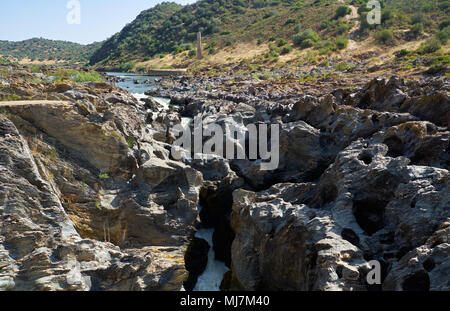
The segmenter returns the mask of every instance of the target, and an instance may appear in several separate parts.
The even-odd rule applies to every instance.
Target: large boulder
[[[81,238],[52,187],[41,175],[28,145],[12,122],[0,114],[0,270],[0,290],[78,290],[82,291],[99,290],[181,290],[187,275],[184,265],[184,247],[153,247],[138,249],[122,249],[110,243]]]

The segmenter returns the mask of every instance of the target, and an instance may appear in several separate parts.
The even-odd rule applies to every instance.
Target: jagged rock
[[[247,290],[262,289],[289,289],[294,290],[329,289],[370,289],[365,280],[369,260],[376,259],[394,270],[390,280],[390,269],[385,274],[387,288],[399,290],[399,279],[404,280],[403,258],[409,250],[422,247],[449,218],[448,171],[431,167],[409,166],[410,161],[404,157],[392,158],[387,156],[388,146],[381,144],[372,144],[362,141],[356,141],[339,154],[335,162],[325,173],[316,187],[308,187],[306,191],[292,195],[293,186],[287,185],[256,194],[240,190],[235,191],[232,219],[233,228],[236,234],[232,250],[233,280]],[[448,288],[439,273],[431,274],[417,277],[419,281],[430,278],[435,290]],[[448,262],[440,260],[436,271],[445,271]],[[343,263],[337,263],[335,258],[341,258],[343,249],[348,249]],[[433,247],[445,243],[446,239],[440,239]],[[331,246],[322,248],[324,241]],[[343,240],[354,247],[349,249]],[[282,193],[289,190],[289,197]],[[292,271],[285,267],[295,267]],[[314,254],[309,257],[305,254]]]
[[[318,178],[323,170],[328,166],[328,162],[333,156],[332,146],[327,146],[324,142],[326,138],[321,135],[320,131],[301,121],[290,123],[281,125],[280,132],[279,159],[279,165],[277,170],[271,171],[267,171],[261,170],[261,161],[235,160],[232,161],[232,166],[238,171],[239,175],[244,177],[247,183],[256,189],[260,189],[267,188],[267,185],[295,180],[298,181],[313,180]]]
[[[232,259],[233,283],[246,290],[316,290],[361,289],[360,271],[367,269],[366,264],[362,257],[362,252],[334,232],[334,225],[330,214],[309,208],[304,205],[298,205],[287,202],[275,195],[269,195],[265,192],[258,194],[237,189],[234,194],[234,201],[232,219],[232,225],[236,235],[232,248]],[[353,271],[340,276],[338,272],[344,270]]]
[[[100,171],[119,175],[122,173],[128,174],[134,170],[135,161],[129,151],[129,148],[125,139],[120,132],[118,132],[115,123],[111,123],[103,125],[94,122],[90,122],[87,118],[75,112],[72,106],[60,106],[56,107],[49,105],[39,105],[37,106],[26,106],[9,108],[12,113],[32,124],[41,131],[54,138],[77,157],[82,159]]]
[[[403,111],[407,111],[423,120],[426,120],[434,123],[439,126],[450,126],[450,100],[448,94],[441,91],[437,91],[430,94],[423,95],[419,97],[414,97],[405,101],[400,109]]]
[[[207,266],[208,260],[208,254],[210,247],[207,241],[202,239],[194,238],[190,244],[186,252],[185,256],[186,268],[189,272],[189,276],[188,280],[184,284],[186,290],[190,291],[194,289],[199,275],[204,272]]]
[[[404,156],[410,159],[412,164],[416,165],[420,165],[438,167],[449,169],[450,165],[449,150],[449,131],[444,131],[433,124],[429,122],[422,122],[407,122],[400,125],[389,128],[378,133],[373,136],[373,141],[386,144],[389,149],[388,155],[392,157]]]
[[[0,242],[0,259],[1,263],[0,290],[7,290],[123,290],[180,290],[187,275],[183,262],[183,248],[150,248],[122,250],[111,244],[81,238],[63,208],[52,188],[41,176],[26,142],[22,138],[12,122],[0,114]]]

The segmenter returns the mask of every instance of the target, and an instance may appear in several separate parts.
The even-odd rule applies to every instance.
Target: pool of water
[[[148,90],[157,88],[160,78],[158,77],[140,74],[130,73],[107,72],[106,75],[118,77],[124,80],[123,82],[118,82],[114,84],[119,87],[128,91],[133,94],[143,94]]]

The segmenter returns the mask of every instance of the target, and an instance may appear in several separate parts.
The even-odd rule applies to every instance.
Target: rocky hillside
[[[214,241],[217,258],[226,262],[232,269],[222,284],[223,289],[270,290],[449,290],[449,164],[449,136],[450,108],[448,79],[442,74],[434,76],[426,74],[408,82],[396,76],[375,78],[343,74],[341,83],[328,79],[310,83],[298,83],[297,79],[287,80],[255,81],[233,75],[208,78],[204,76],[176,79],[151,94],[172,97],[172,118],[202,116],[205,128],[209,123],[234,125],[242,129],[246,124],[269,123],[280,125],[280,167],[275,171],[261,172],[260,161],[215,159],[205,167],[205,160],[193,162],[193,166],[201,171],[206,181],[200,194],[202,225],[215,228]],[[367,285],[366,277],[372,260],[378,260],[382,267],[382,285]],[[347,79],[354,81],[352,88],[346,87]]]
[[[40,63],[44,62],[53,63],[62,63],[73,64],[78,63],[83,64],[87,63],[96,50],[103,44],[100,42],[87,45],[82,45],[77,43],[62,41],[49,40],[41,38],[34,38],[32,39],[18,42],[6,41],[0,41],[0,56],[13,59],[17,61],[21,61],[31,63]]]
[[[0,290],[180,290],[187,275],[183,255],[197,224],[198,195],[203,181],[201,173],[181,163],[171,161],[163,144],[154,140],[145,126],[146,110],[130,94],[105,83],[91,83],[75,84],[68,79],[55,83],[44,74],[29,73],[22,67],[10,65],[0,67],[4,75],[0,80],[1,91],[22,95],[26,93],[28,101],[0,102]]]
[[[164,79],[158,89],[149,90],[148,95],[171,98],[168,108],[150,98],[139,102],[127,92],[105,82],[76,83],[63,77],[55,82],[47,71],[30,73],[26,66],[0,65],[0,91],[3,97],[28,100],[0,102],[0,290],[191,290],[206,266],[209,245],[193,236],[198,228],[214,228],[213,245],[216,258],[231,267],[222,284],[222,289],[276,290],[449,290],[450,226],[449,166],[450,86],[445,65],[420,71],[406,79],[399,76],[383,75],[362,65],[341,71],[338,79],[320,75],[315,80],[305,79],[304,73],[281,68],[272,73],[280,78],[262,79],[239,73],[240,69],[212,77],[199,72],[195,76]],[[170,130],[175,125],[195,116],[200,117],[204,126],[212,123],[244,129],[247,124],[269,123],[280,125],[280,166],[274,171],[260,171],[261,160],[227,160],[220,157],[174,160],[170,152],[176,138]],[[370,285],[366,282],[371,260],[378,260],[382,267],[382,285]]]

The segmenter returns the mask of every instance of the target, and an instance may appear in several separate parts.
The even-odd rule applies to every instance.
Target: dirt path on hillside
[[[349,30],[349,40],[347,48],[348,52],[349,51],[356,49],[358,47],[358,43],[354,40],[357,36],[357,35],[361,25],[359,17],[360,18],[357,7],[352,5],[348,5],[351,10],[351,13],[345,16],[346,20],[350,23],[352,22],[354,23],[353,27]],[[340,3],[347,4],[345,0],[339,0]]]
[[[351,14],[347,15],[346,18],[348,22],[353,22],[354,26],[350,29],[349,34],[349,39],[348,48],[349,50],[353,50],[358,47],[358,43],[354,40],[356,38],[360,28],[361,23],[360,21],[360,17],[358,13],[358,8],[352,5],[350,5],[351,10],[352,10]]]

